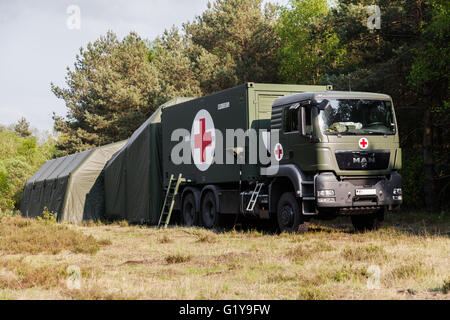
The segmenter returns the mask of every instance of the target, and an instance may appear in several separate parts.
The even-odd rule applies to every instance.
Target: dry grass
[[[87,223],[80,226],[45,224],[16,217],[3,218],[0,227],[0,297],[8,299],[261,299],[450,299],[450,246],[448,218],[433,218],[414,214],[410,218],[390,216],[381,230],[355,234],[347,219],[323,223],[313,222],[304,234],[272,234],[264,230],[234,230],[214,232],[196,228],[179,228],[160,229],[120,224]],[[65,281],[70,277],[68,266],[77,266],[81,269],[80,289],[69,289]],[[67,237],[71,241],[59,239],[64,245],[55,248],[58,238]],[[18,244],[10,239],[20,239],[28,241],[27,245]],[[375,288],[367,286],[371,281],[379,279]],[[93,246],[97,246],[97,254],[91,254]],[[22,237],[14,238],[14,233],[21,233]]]
[[[165,244],[163,243],[169,243],[173,242],[173,240],[165,234],[163,236],[158,239],[159,243]]]
[[[111,244],[109,240],[98,241],[92,236],[70,228],[66,225],[49,222],[48,220],[42,220],[26,219],[19,216],[0,216],[0,251],[9,254],[17,254],[24,253],[33,254],[46,253],[57,254],[64,250],[69,250],[75,253],[84,253],[95,254],[101,245],[106,245]]]

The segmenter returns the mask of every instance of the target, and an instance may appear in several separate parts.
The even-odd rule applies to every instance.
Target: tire
[[[296,232],[301,224],[303,223],[303,219],[298,201],[293,192],[287,192],[283,193],[278,202],[277,209],[277,219],[280,232],[287,232],[289,233]]]
[[[204,227],[208,229],[214,228],[218,226],[219,224],[219,214],[214,194],[211,192],[207,192],[205,196],[203,197],[201,207],[201,213],[203,224]]]
[[[194,226],[198,224],[198,211],[196,207],[195,197],[191,192],[184,197],[182,211],[183,224],[187,226]]]
[[[379,228],[380,222],[374,214],[370,214],[368,215],[357,215],[351,216],[351,220],[356,232],[361,232],[377,230]]]

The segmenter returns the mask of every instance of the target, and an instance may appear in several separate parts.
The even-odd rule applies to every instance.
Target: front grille
[[[389,165],[390,151],[386,150],[375,150],[373,151],[335,151],[336,159],[340,170],[380,170],[387,169]]]

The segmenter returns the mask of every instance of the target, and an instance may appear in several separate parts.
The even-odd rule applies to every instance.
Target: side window
[[[284,123],[283,130],[284,128],[284,133],[294,132],[298,132],[299,130],[299,125],[298,120],[299,116],[299,105],[297,102],[296,104],[289,106],[285,107],[284,112],[284,120],[283,118]]]

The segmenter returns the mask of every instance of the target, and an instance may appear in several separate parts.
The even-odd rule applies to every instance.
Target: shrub
[[[168,264],[181,263],[187,262],[191,260],[191,256],[185,255],[178,253],[177,254],[173,254],[166,257],[166,261]]]

